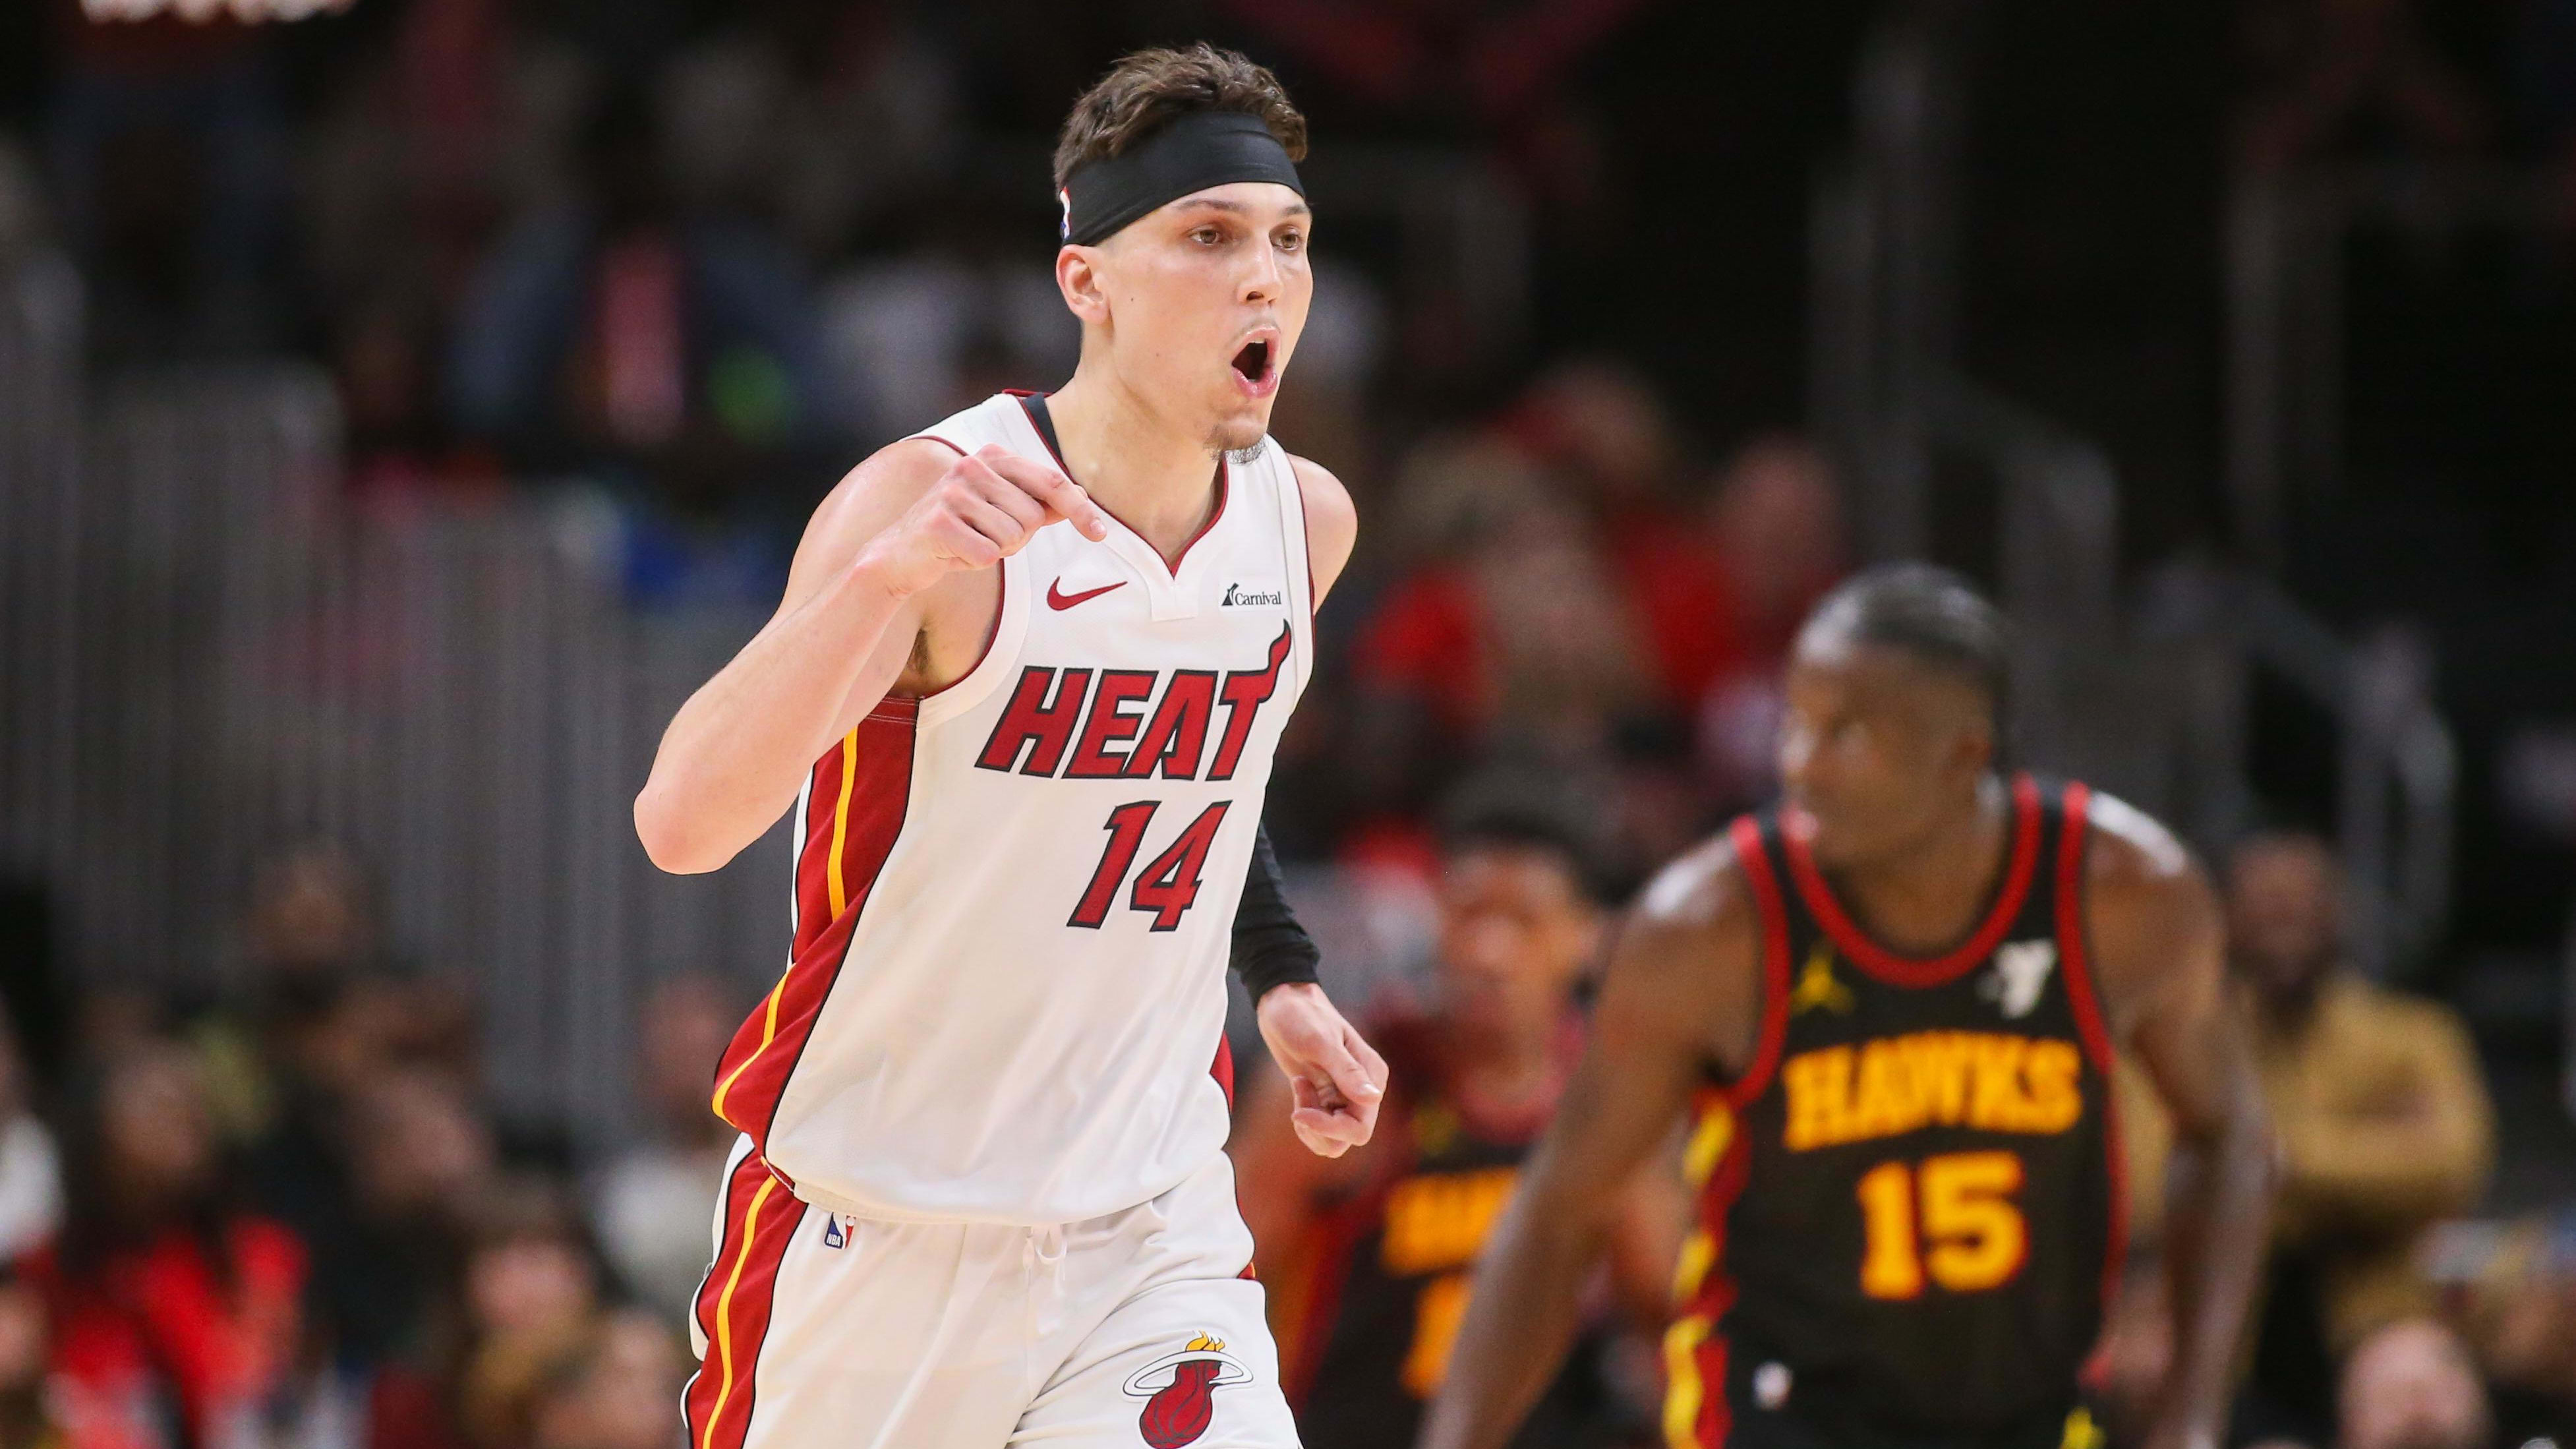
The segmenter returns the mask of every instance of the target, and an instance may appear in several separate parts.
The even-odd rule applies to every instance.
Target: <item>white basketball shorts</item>
[[[684,1396],[690,1449],[989,1449],[1031,1443],[1075,1449],[1297,1449],[1296,1433],[1280,1387],[1261,1286],[1247,1275],[1253,1243],[1236,1207],[1230,1162],[1221,1154],[1179,1186],[1148,1202],[1101,1218],[1051,1227],[884,1222],[828,1212],[799,1201],[743,1139],[730,1159],[716,1219],[716,1256],[696,1299],[691,1338],[702,1361]]]

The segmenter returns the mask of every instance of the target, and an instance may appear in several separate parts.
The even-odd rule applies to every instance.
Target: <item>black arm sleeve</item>
[[[1271,988],[1282,984],[1318,982],[1319,949],[1295,916],[1283,892],[1280,869],[1264,826],[1258,828],[1256,842],[1232,934],[1231,963],[1255,1004]]]

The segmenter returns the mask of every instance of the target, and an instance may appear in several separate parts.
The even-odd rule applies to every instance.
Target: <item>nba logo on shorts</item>
[[[845,1247],[848,1240],[838,1214],[826,1214],[823,1242],[827,1248],[840,1249]]]

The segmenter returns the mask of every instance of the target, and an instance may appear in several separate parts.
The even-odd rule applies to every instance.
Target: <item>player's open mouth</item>
[[[1273,364],[1274,340],[1263,335],[1245,343],[1232,358],[1231,366],[1245,392],[1252,397],[1266,396],[1276,388],[1277,374]]]

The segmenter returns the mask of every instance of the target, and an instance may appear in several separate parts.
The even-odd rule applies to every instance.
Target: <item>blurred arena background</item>
[[[853,459],[975,396],[1065,377],[1077,337],[1051,286],[1050,129],[1087,80],[1134,44],[1210,37],[1275,67],[1314,121],[1319,298],[1274,430],[1350,483],[1366,524],[1267,816],[1338,998],[1366,1005],[1418,982],[1438,931],[1430,819],[1460,782],[1516,771],[1578,781],[1626,878],[1765,796],[1776,663],[1802,609],[1854,562],[1929,556],[1984,580],[2019,620],[2018,757],[2094,781],[2179,824],[2221,869],[2253,832],[2316,831],[2339,869],[2239,879],[2241,909],[2334,952],[2332,970],[2442,1006],[2334,1043],[2267,1046],[2294,1182],[2261,1354],[2343,1394],[2346,1443],[2393,1449],[2358,1401],[2445,1358],[2375,1330],[2429,1312],[2476,1361],[2484,1417],[2411,1447],[2561,1436],[2576,1419],[2576,937],[2576,4],[2568,0],[2031,0],[1735,5],[1646,0],[956,0],[360,0],[339,4],[21,0],[0,7],[0,990],[17,1033],[0,1146],[0,1249],[158,1208],[133,1159],[222,1160],[237,1208],[284,1225],[245,1281],[289,1304],[224,1436],[320,1449],[657,1449],[672,1437],[681,1307],[702,1264],[716,1139],[700,1098],[716,1047],[782,962],[789,853],[784,832],[713,877],[662,877],[635,844],[627,809],[668,714],[766,615],[804,513]],[[201,1387],[172,1370],[168,1415],[58,1406],[83,1380],[13,1277],[0,1293],[0,1447],[68,1422],[79,1449],[199,1445]],[[2297,1153],[2330,1137],[2346,1155],[2303,1185]]]

